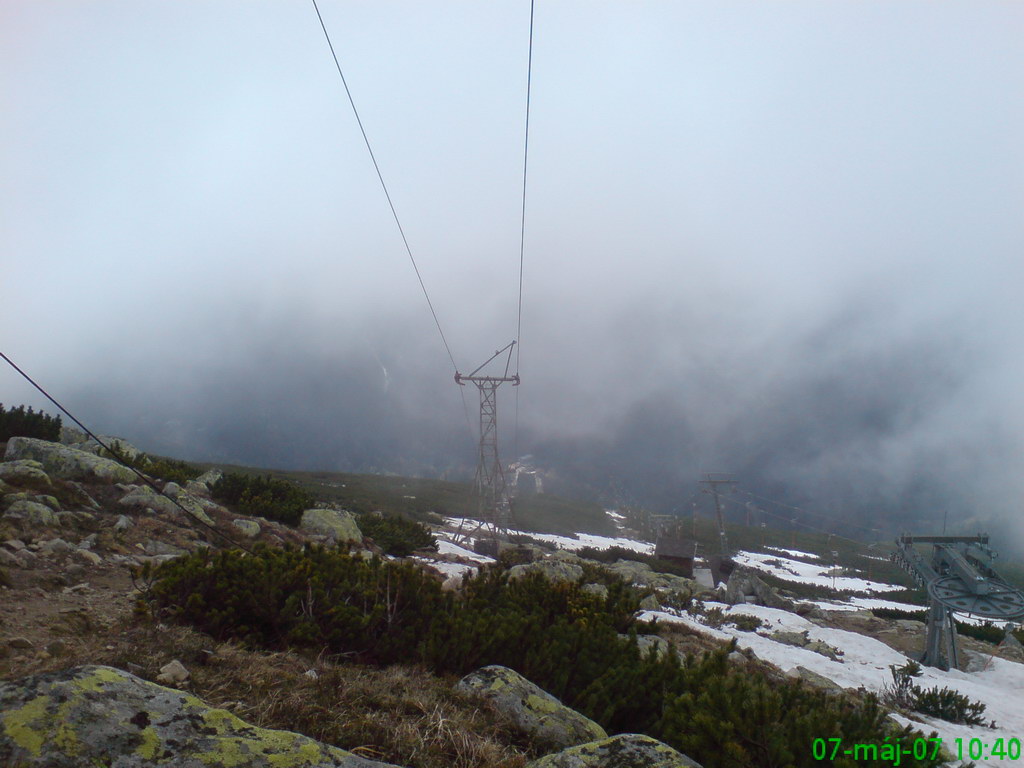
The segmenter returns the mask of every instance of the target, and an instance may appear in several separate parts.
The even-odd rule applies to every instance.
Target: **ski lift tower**
[[[467,376],[457,372],[454,377],[457,384],[464,387],[466,382],[471,382],[478,388],[480,395],[480,411],[479,420],[480,430],[478,463],[474,482],[478,496],[479,520],[489,527],[495,540],[506,538],[511,516],[511,509],[504,469],[499,458],[497,426],[497,390],[502,383],[512,383],[513,387],[520,384],[519,374],[508,375],[515,341],[512,341]],[[508,354],[503,376],[478,375],[485,367],[507,350]]]
[[[909,572],[918,584],[926,588],[930,599],[927,627],[927,641],[921,663],[945,670],[959,667],[955,625],[953,617],[954,611],[982,617],[1007,621],[1020,620],[1024,615],[1024,594],[1000,578],[991,565],[997,554],[988,546],[989,535],[963,536],[912,536],[905,533],[896,540],[897,548],[891,559]],[[930,563],[913,547],[915,543],[933,544],[933,555]]]

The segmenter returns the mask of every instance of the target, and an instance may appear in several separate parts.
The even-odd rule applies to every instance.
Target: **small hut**
[[[683,536],[676,532],[662,531],[657,538],[655,549],[655,557],[675,564],[681,567],[685,576],[692,578],[696,547],[696,542]]]

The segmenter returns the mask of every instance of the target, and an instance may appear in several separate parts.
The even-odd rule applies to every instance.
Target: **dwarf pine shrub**
[[[52,417],[41,411],[36,412],[30,405],[27,409],[23,404],[6,410],[0,402],[0,442],[6,442],[12,437],[19,436],[35,438],[51,441],[59,441],[61,429],[61,416]]]
[[[314,506],[316,500],[312,494],[291,482],[267,476],[249,476],[236,473],[224,473],[221,478],[212,485],[210,494],[218,501],[233,506],[236,510],[252,516],[259,516],[294,526],[300,523],[303,511]]]
[[[442,591],[438,581],[413,564],[354,557],[339,551],[315,547],[274,549],[258,545],[253,553],[203,551],[162,564],[140,600],[140,610],[192,625],[220,639],[236,638],[261,648],[303,647],[374,664],[419,663],[436,672],[462,675],[488,664],[507,665],[612,732],[643,732],[667,742],[710,768],[741,765],[815,766],[810,746],[815,737],[879,743],[886,737],[907,741],[915,735],[908,729],[895,737],[884,729],[884,711],[875,703],[828,696],[797,683],[774,681],[727,664],[728,648],[683,664],[676,653],[640,652],[635,635],[653,628],[635,621],[639,594],[620,580],[610,580],[606,598],[585,592],[575,583],[551,583],[536,573],[511,582],[499,568],[484,568],[457,594]],[[938,765],[907,757],[902,762],[908,766]]]
[[[420,549],[437,550],[437,545],[433,535],[426,525],[398,515],[388,514],[367,513],[359,515],[357,519],[358,526],[363,535],[370,538],[387,554],[399,557],[405,557]]]

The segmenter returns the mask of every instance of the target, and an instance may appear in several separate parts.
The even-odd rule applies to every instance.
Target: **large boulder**
[[[783,597],[774,589],[749,570],[745,568],[736,568],[730,575],[726,586],[725,601],[731,605],[752,602],[762,606],[795,612],[795,606],[793,602]]]
[[[387,764],[368,760],[293,732],[264,729],[246,723],[226,710],[212,708],[193,695],[150,683],[121,670],[100,666],[86,666],[0,683],[0,765],[16,765],[20,768],[74,768],[97,765],[137,768],[160,765],[182,768],[209,768],[289,766],[293,768],[384,768]]]
[[[100,455],[109,457],[109,455],[103,447],[105,445],[129,461],[133,461],[140,456],[142,452],[132,444],[120,437],[101,435],[99,438],[103,445],[96,440],[89,438],[86,442],[79,444],[74,444],[76,449],[88,452],[96,455]]]
[[[552,751],[608,737],[600,725],[571,709],[515,671],[503,666],[491,665],[469,674],[458,683],[456,688],[465,693],[486,699],[500,712],[507,716],[528,735],[538,748]]]
[[[576,564],[556,559],[550,559],[524,564],[516,565],[509,569],[508,576],[510,580],[516,580],[531,574],[538,573],[548,580],[557,583],[574,583],[580,581],[584,574],[582,567]]]
[[[669,746],[651,737],[640,734],[621,734],[615,736],[572,747],[556,753],[547,755],[527,764],[526,768],[701,768],[700,764]]]
[[[193,517],[208,525],[213,525],[214,521],[207,514],[204,502],[213,504],[207,500],[202,500],[180,491],[175,500],[158,493],[148,486],[144,485],[135,488],[118,501],[120,505],[136,508],[141,510],[150,509],[159,514],[166,515],[182,514],[182,507]]]
[[[32,459],[40,462],[44,471],[50,475],[64,479],[77,480],[120,482],[131,482],[136,476],[131,470],[112,460],[56,443],[28,437],[12,437],[8,442],[5,455],[5,461]]]
[[[8,506],[2,517],[4,518],[20,520],[31,525],[42,526],[56,526],[61,525],[58,516],[49,506],[35,501],[23,500],[17,500]]]
[[[362,542],[363,536],[354,517],[350,512],[319,508],[303,511],[299,529],[306,534],[325,536],[336,542]]]
[[[0,464],[0,479],[18,485],[36,487],[48,487],[52,485],[51,481],[40,462],[29,459],[6,461]]]
[[[635,585],[651,588],[685,599],[700,591],[701,587],[695,580],[671,574],[666,574],[654,571],[648,564],[636,561],[620,560],[606,567],[625,581]]]

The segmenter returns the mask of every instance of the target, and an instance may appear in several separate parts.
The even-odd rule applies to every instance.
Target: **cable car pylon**
[[[518,373],[509,375],[512,353],[517,343],[514,339],[468,375],[464,375],[457,371],[454,377],[456,383],[464,387],[468,381],[476,386],[480,394],[479,426],[480,430],[478,460],[474,484],[478,500],[478,518],[495,542],[507,538],[509,525],[511,521],[511,506],[504,469],[499,456],[497,391],[501,384],[510,383],[514,386],[521,384]],[[504,371],[501,376],[479,375],[482,370],[506,351],[508,352]]]

